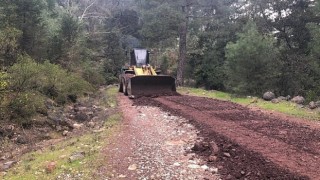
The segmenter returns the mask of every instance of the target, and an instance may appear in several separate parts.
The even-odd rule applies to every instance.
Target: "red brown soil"
[[[190,125],[185,118],[173,116],[169,113],[160,110],[160,108],[147,106],[134,106],[127,96],[118,95],[119,107],[119,111],[122,111],[123,118],[120,124],[119,133],[116,133],[108,145],[103,151],[108,163],[98,169],[96,173],[98,179],[208,179],[212,180],[219,179],[219,175],[203,168],[198,165],[205,165],[200,158],[194,157],[194,153],[185,154],[186,149],[191,149],[197,140],[197,131],[194,126]]]
[[[186,118],[200,130],[200,135],[208,142],[215,142],[219,148],[217,155],[217,161],[210,163],[219,168],[220,173],[224,179],[320,179],[320,130],[314,122],[309,122],[302,120],[300,124],[297,118],[291,121],[283,116],[271,115],[261,111],[253,110],[231,102],[199,97],[187,96],[170,96],[172,97],[144,98],[135,99],[135,104],[157,106],[172,113]],[[209,161],[209,155],[212,153],[204,153],[198,152],[200,156]]]

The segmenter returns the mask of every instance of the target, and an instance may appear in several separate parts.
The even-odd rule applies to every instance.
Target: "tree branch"
[[[93,0],[92,3],[87,6],[83,12],[80,18],[80,21],[84,20],[83,19],[86,15],[87,10],[92,6],[93,6],[96,1],[97,0]]]

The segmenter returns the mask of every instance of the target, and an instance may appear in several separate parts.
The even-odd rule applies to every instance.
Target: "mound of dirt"
[[[320,130],[316,128],[311,128],[307,125],[293,122],[280,117],[274,116],[257,111],[253,111],[246,107],[231,102],[199,97],[187,96],[172,96],[170,97],[146,98],[140,98],[133,101],[133,105],[141,105],[156,106],[175,115],[187,118],[194,125],[198,128],[201,136],[205,139],[204,143],[209,142],[214,142],[217,146],[218,152],[212,153],[212,148],[202,144],[195,145],[193,149],[197,154],[207,161],[218,167],[221,174],[225,179],[317,179],[320,162],[318,158],[320,154]]]

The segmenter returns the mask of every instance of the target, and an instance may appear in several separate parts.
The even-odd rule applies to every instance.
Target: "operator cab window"
[[[135,49],[134,52],[136,60],[136,63],[137,67],[140,67],[147,64],[147,50],[143,49],[139,50],[141,49]]]

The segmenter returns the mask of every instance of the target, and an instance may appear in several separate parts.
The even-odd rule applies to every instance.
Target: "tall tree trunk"
[[[176,85],[179,86],[183,85],[184,81],[184,70],[186,59],[187,47],[186,49],[187,43],[187,31],[189,11],[189,6],[191,5],[190,0],[186,0],[186,6],[184,6],[182,7],[182,11],[185,16],[185,19],[181,23],[179,29],[179,54],[178,61],[177,74],[177,78]]]

